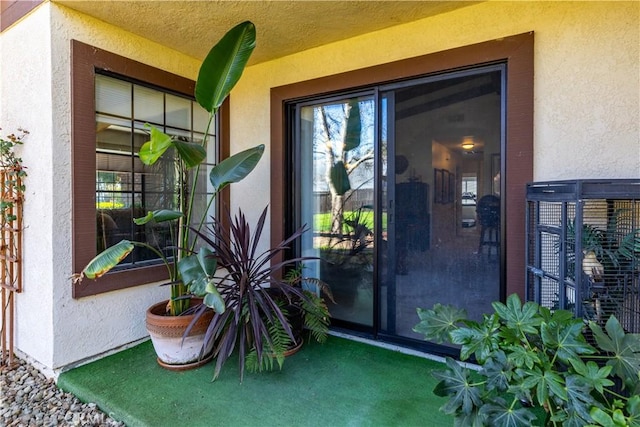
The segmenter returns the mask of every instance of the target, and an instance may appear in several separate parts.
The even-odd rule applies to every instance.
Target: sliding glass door
[[[380,320],[378,333],[389,336],[416,339],[421,337],[411,330],[417,322],[416,307],[430,308],[437,303],[454,305],[465,309],[471,318],[478,319],[491,310],[491,302],[500,299],[501,241],[502,232],[500,191],[501,151],[504,132],[502,66],[451,74],[385,87],[381,92],[381,136],[383,169],[388,172],[381,181],[382,198],[380,208],[386,219],[379,237],[387,242],[379,246],[381,263],[377,271],[380,294],[378,314]]]
[[[369,92],[315,99],[295,104],[294,160],[296,173],[291,184],[296,222],[309,225],[310,231],[301,239],[301,255],[317,258],[306,263],[305,274],[321,278],[331,286],[335,301],[329,304],[334,324],[369,331],[373,337],[412,341],[422,338],[411,330],[417,322],[416,307],[432,307],[435,303],[453,304],[466,309],[473,319],[491,310],[491,302],[500,299],[503,252],[502,190],[505,98],[504,66],[496,65],[369,88]]]
[[[375,106],[373,96],[365,95],[324,101],[299,106],[297,113],[299,126],[300,168],[300,189],[299,194],[301,223],[308,225],[312,230],[302,238],[302,255],[319,258],[305,264],[308,270],[304,274],[317,277],[330,284],[335,301],[328,304],[334,319],[367,326],[373,326],[374,260],[375,249],[374,226],[374,166]]]

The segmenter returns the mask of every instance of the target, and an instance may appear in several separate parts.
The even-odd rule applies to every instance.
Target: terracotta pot
[[[214,315],[214,310],[207,310],[200,318],[191,330],[189,336],[183,339],[184,333],[194,318],[194,315],[170,316],[165,314],[168,301],[164,301],[150,307],[146,313],[146,326],[158,357],[157,361],[162,367],[173,370],[182,370],[198,367],[211,360],[212,356],[213,340],[202,352],[206,330]],[[202,302],[195,299],[192,304]]]

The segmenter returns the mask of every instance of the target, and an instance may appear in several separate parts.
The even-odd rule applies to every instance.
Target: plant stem
[[[552,419],[554,414],[553,413],[553,409],[549,399],[548,399],[543,403],[543,407],[547,407],[546,408],[548,411],[549,415],[548,419]],[[556,421],[552,421],[552,423],[555,427],[557,425]]]
[[[197,180],[199,173],[201,163],[199,163],[195,169],[194,179],[192,181],[192,185],[188,203],[187,208],[184,212],[186,212],[186,226],[189,227],[191,223],[192,210],[195,197]],[[217,111],[215,108],[209,115],[209,117],[203,138],[202,145],[206,150],[210,127]],[[187,238],[183,241],[181,240],[184,248],[188,248],[191,252],[195,247],[197,236],[189,246],[188,237],[188,233],[186,233]],[[211,197],[203,214],[198,229],[199,230],[205,219],[206,214],[212,202],[215,197]]]
[[[613,391],[609,389],[605,388],[604,389],[604,390],[615,397],[625,401],[629,400],[628,399],[628,398]],[[605,397],[606,399],[606,396]]]

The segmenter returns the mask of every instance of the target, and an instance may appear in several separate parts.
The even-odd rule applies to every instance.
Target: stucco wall
[[[2,34],[3,102],[1,121],[5,127],[19,125],[31,130],[23,157],[29,173],[25,220],[25,292],[17,297],[18,326],[16,347],[47,368],[54,369],[71,364],[145,337],[144,311],[151,304],[168,297],[168,288],[151,285],[75,300],[71,298],[72,253],[71,142],[70,85],[70,40],[74,39],[186,77],[196,78],[199,61],[70,10],[47,2],[30,16]],[[8,77],[5,70],[14,66],[19,72]],[[25,52],[38,52],[38,55],[25,55]]]
[[[231,152],[236,152],[263,142],[268,148],[256,171],[232,190],[232,204],[250,209],[249,220],[255,220],[262,207],[269,203],[270,88],[274,87],[525,32],[535,31],[534,179],[543,180],[570,178],[619,178],[640,176],[640,4],[636,2],[512,2],[489,2],[292,55],[248,68],[231,97]],[[78,300],[71,299],[71,227],[70,42],[73,38],[193,79],[200,62],[100,22],[48,3],[1,36],[2,96],[0,122],[6,129],[22,125],[31,131],[23,157],[29,168],[25,241],[25,293],[18,297],[19,325],[17,347],[48,367],[55,368],[74,363],[144,337],[144,308],[167,295],[165,290],[152,285]],[[21,70],[8,76],[8,69]]]
[[[23,234],[24,257],[23,282],[24,292],[16,296],[16,347],[49,366],[54,350],[52,343],[53,329],[53,313],[50,307],[54,292],[51,277],[54,268],[52,230],[52,150],[52,131],[51,60],[48,11],[43,7],[33,12],[30,16],[2,34],[1,41],[0,65],[2,72],[0,97],[2,105],[0,120],[3,135],[14,132],[20,127],[32,132],[25,140],[25,145],[17,150],[22,158],[29,174],[25,182],[27,189],[25,196],[24,221],[26,228]],[[28,52],[40,52],[29,56]]]
[[[640,176],[640,2],[489,2],[468,7],[442,15],[317,48],[249,68],[232,94],[231,112],[232,146],[235,151],[259,143],[269,144],[269,88],[315,78],[531,31],[535,31],[534,128],[534,180],[582,178],[636,178]],[[242,191],[235,191],[231,197],[236,204],[249,199],[260,207],[269,202],[269,193],[264,186],[269,180],[268,152],[266,161],[262,162],[256,173],[240,184]]]

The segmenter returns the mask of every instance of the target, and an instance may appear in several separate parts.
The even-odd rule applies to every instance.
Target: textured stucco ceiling
[[[329,43],[464,7],[478,1],[312,1],[308,0],[286,1],[235,1],[213,0],[187,1],[140,1],[52,0],[57,3],[94,17],[199,59],[204,58],[210,46],[222,36],[225,31],[241,21],[250,20],[256,25],[258,33],[258,44],[252,58],[253,64],[270,60]]]

